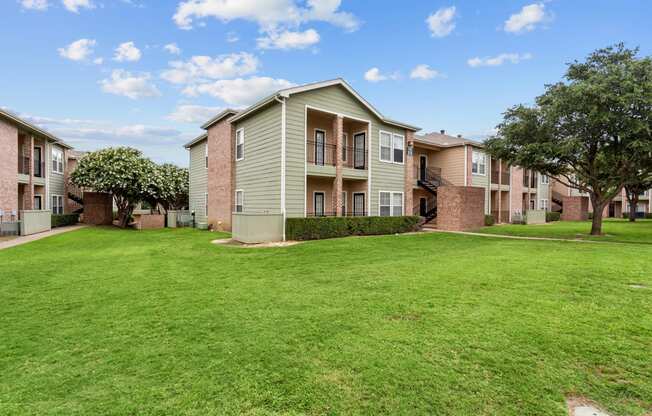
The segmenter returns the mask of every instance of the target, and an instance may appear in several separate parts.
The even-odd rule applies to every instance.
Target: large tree
[[[80,160],[78,165],[71,175],[71,181],[77,186],[97,192],[111,193],[118,209],[118,220],[121,227],[126,227],[135,207],[139,202],[153,198],[160,187],[160,176],[157,171],[156,165],[150,160],[144,157],[141,152],[135,149],[126,147],[109,148],[88,153]]]
[[[518,105],[507,110],[503,121],[498,127],[498,134],[486,142],[490,153],[513,164],[536,170],[589,195],[594,213],[591,234],[601,235],[603,209],[622,188],[631,172],[628,159],[632,151],[651,150],[650,125],[652,110],[652,62],[649,58],[637,59],[638,50],[627,49],[621,44],[592,52],[584,62],[575,61],[568,66],[564,82],[546,86],[545,93],[537,98],[534,106]]]
[[[178,167],[172,164],[167,163],[155,167],[156,171],[152,178],[150,197],[145,200],[154,208],[162,207],[165,211],[184,208],[188,204],[189,190],[189,174],[187,169]]]

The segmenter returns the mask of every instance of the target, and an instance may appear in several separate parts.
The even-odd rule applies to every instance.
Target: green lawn
[[[651,244],[582,244],[574,242],[528,241],[431,233],[310,242],[286,248],[250,249],[210,245],[216,234],[186,229],[142,232],[89,227],[0,252],[0,414],[67,415],[117,414],[122,415],[212,415],[235,414],[261,415],[418,414],[457,415],[565,415],[565,395],[586,395],[617,415],[643,415],[652,410],[652,288],[632,289],[634,283],[652,287]]]
[[[603,223],[603,236],[590,236],[591,225],[591,221],[577,222],[571,222],[561,221],[539,225],[500,225],[482,228],[479,232],[488,234],[533,237],[557,238],[568,239],[582,239],[600,241],[618,242],[641,243],[652,244],[652,220],[647,219],[645,220],[640,219],[633,223],[620,219],[605,219]]]

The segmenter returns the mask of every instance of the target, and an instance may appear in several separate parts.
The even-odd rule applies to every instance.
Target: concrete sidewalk
[[[55,235],[77,230],[83,228],[87,227],[87,225],[81,224],[79,225],[67,226],[53,229],[53,230],[41,233],[31,235],[27,236],[22,236],[6,241],[0,243],[0,250],[24,244],[35,241]]]

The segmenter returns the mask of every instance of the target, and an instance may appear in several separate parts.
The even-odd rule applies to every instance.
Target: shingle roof
[[[458,137],[440,133],[433,132],[421,135],[415,135],[415,141],[438,146],[443,147],[453,147],[465,145],[470,145],[478,147],[484,147],[483,143],[473,140],[467,139],[462,137]]]
[[[4,109],[0,108],[0,118],[3,118],[18,125],[22,128],[31,132],[45,137],[68,149],[72,149],[72,146],[69,145],[62,140],[50,133],[31,123]]]

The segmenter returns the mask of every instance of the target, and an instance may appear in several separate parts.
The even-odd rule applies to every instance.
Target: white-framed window
[[[235,156],[235,160],[238,161],[244,159],[244,149],[245,133],[243,128],[236,130]]]
[[[400,164],[404,164],[404,152],[405,154],[404,136],[397,134],[393,134],[388,132],[380,131],[380,161]]]
[[[403,216],[403,192],[394,192],[380,191],[379,196],[379,216]]]
[[[244,210],[244,191],[242,190],[236,190],[235,193],[235,212],[243,212]]]
[[[63,196],[59,195],[52,195],[51,198],[52,214],[56,215],[60,215],[63,214],[64,210],[63,205]]]
[[[540,202],[540,209],[543,210],[548,211],[549,209],[548,199],[541,199]]]
[[[64,170],[63,151],[57,148],[52,148],[52,172],[55,173],[63,174]]]
[[[549,184],[549,177],[546,175],[541,174],[540,177],[540,182],[545,185]]]
[[[487,157],[485,153],[473,150],[472,155],[472,173],[477,175],[486,176]]]
[[[205,146],[205,168],[208,169],[208,144],[206,141],[204,148]]]
[[[205,210],[204,213],[207,217],[208,213],[208,193],[205,193],[205,202],[204,206]]]

